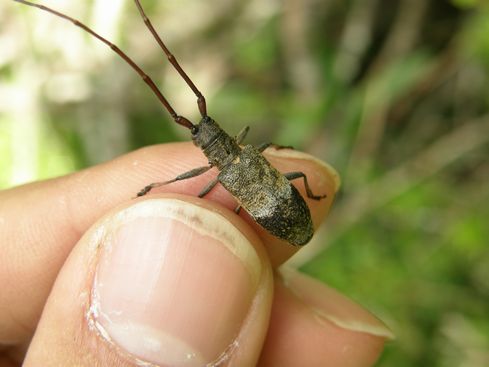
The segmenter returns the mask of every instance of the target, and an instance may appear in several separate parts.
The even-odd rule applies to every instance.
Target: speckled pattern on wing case
[[[246,145],[234,161],[225,166],[219,174],[218,178],[220,182],[239,202],[246,211],[262,226],[275,236],[285,240],[294,245],[300,246],[306,244],[311,239],[314,231],[309,208],[296,188],[290,183],[288,179],[272,166],[261,154],[258,150],[250,145]]]

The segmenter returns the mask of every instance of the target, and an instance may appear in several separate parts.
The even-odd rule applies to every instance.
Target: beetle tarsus
[[[161,182],[155,182],[150,184],[146,186],[138,192],[137,197],[143,196],[145,195],[154,188],[166,185],[174,182],[183,180],[195,177],[200,175],[208,171],[213,166],[202,166],[183,173],[172,179],[167,181]],[[213,188],[211,186],[208,191],[204,195]]]
[[[137,193],[137,197],[140,197],[146,195],[153,187],[150,185],[148,185],[146,186]]]
[[[249,126],[245,126],[238,134],[235,138],[235,140],[238,145],[241,144],[247,135],[249,131]]]
[[[258,146],[257,149],[261,152],[265,151],[267,148],[272,147],[276,149],[276,150],[287,149],[295,149],[291,146],[285,146],[276,144],[269,142],[265,143],[263,143]]]
[[[313,194],[308,182],[307,177],[303,172],[288,172],[290,173],[285,173],[284,176],[290,181],[291,181],[298,178],[303,178],[306,191],[307,197],[314,200],[320,200],[326,198],[327,196],[326,194],[322,195],[317,195]]]
[[[215,187],[218,182],[218,180],[216,177],[215,179],[209,182],[202,190],[198,195],[199,198],[203,198],[206,195]]]

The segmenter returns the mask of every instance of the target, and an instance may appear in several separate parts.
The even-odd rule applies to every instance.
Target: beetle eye
[[[199,130],[197,125],[194,125],[190,130],[190,131],[192,135],[196,135],[197,134]]]

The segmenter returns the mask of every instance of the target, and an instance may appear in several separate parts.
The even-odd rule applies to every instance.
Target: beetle
[[[43,5],[33,3],[23,0],[13,0],[19,3],[38,8],[71,22],[107,45],[135,70],[157,97],[176,123],[190,130],[193,143],[200,148],[208,160],[208,165],[196,168],[181,174],[169,181],[156,182],[146,186],[137,193],[138,197],[145,195],[154,188],[201,175],[215,166],[219,171],[217,177],[207,184],[197,196],[204,197],[219,183],[234,196],[238,203],[236,210],[237,214],[243,207],[256,222],[271,234],[296,246],[302,246],[309,242],[314,232],[310,211],[304,199],[290,181],[299,178],[303,179],[308,199],[322,200],[327,195],[314,195],[309,186],[306,175],[301,172],[291,172],[282,174],[267,161],[261,153],[272,144],[268,143],[255,147],[251,145],[240,146],[249,130],[246,126],[236,137],[232,137],[223,130],[214,119],[208,116],[205,98],[185,72],[161,39],[146,14],[139,0],[134,1],[145,24],[166,55],[169,61],[191,89],[197,98],[197,105],[202,118],[196,125],[183,116],[178,115],[153,81],[132,59],[117,46],[106,39],[78,20]]]

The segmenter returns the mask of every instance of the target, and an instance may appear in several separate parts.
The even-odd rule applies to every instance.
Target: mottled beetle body
[[[238,162],[232,162],[219,173],[218,178],[220,182],[237,200],[242,207],[263,227],[273,235],[289,242],[294,245],[304,245],[312,238],[314,230],[309,209],[303,198],[295,187],[290,183],[288,179],[272,166],[268,162],[254,146],[246,145],[236,159]]]
[[[125,61],[130,67],[134,69],[162,103],[175,122],[185,127],[191,131],[193,143],[201,149],[208,159],[209,165],[186,172],[169,181],[156,182],[146,186],[137,195],[142,196],[146,194],[153,188],[197,176],[215,167],[220,171],[217,177],[204,187],[198,197],[203,197],[212,190],[218,182],[238,200],[237,213],[242,206],[253,217],[255,221],[273,235],[294,245],[300,246],[305,244],[311,239],[314,231],[310,211],[302,196],[289,180],[303,178],[308,199],[321,200],[325,195],[314,196],[308,184],[307,177],[301,172],[291,172],[282,174],[272,166],[260,153],[272,144],[264,144],[257,148],[247,145],[241,148],[240,144],[248,131],[246,127],[236,138],[230,136],[211,118],[207,114],[206,102],[204,97],[181,67],[174,56],[170,52],[157,33],[144,11],[139,0],[134,1],[146,25],[164,52],[170,62],[197,97],[197,103],[202,119],[198,124],[194,124],[184,117],[177,114],[153,81],[130,57],[109,41],[79,21],[66,15],[42,5],[23,0],[14,1],[41,9],[71,22],[107,45]]]
[[[232,194],[238,202],[254,219],[260,225],[276,237],[283,239],[294,245],[304,245],[311,239],[314,231],[309,208],[298,191],[283,174],[276,169],[264,158],[259,150],[251,145],[247,145],[241,148],[234,138],[230,137],[215,121],[206,116],[196,127],[196,132],[192,134],[193,142],[201,148],[209,160],[210,164],[217,167],[220,171],[217,178],[224,188]]]

